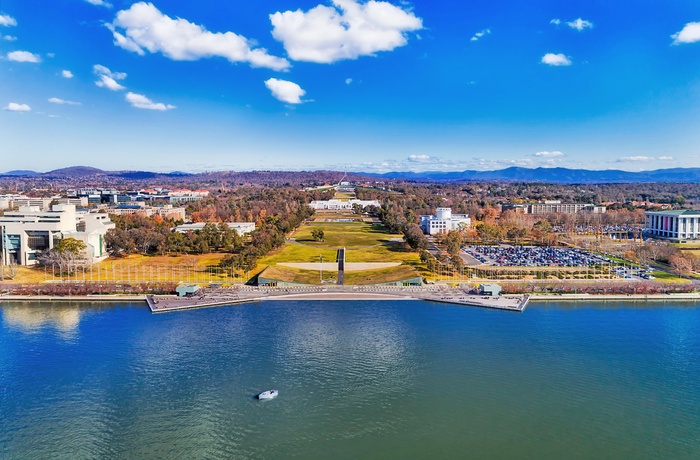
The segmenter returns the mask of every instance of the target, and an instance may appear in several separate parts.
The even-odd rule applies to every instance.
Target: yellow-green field
[[[420,274],[413,267],[406,265],[401,265],[401,266],[377,270],[371,270],[356,272],[346,272],[344,279],[345,284],[357,285],[368,284],[376,284],[403,280],[420,276]]]
[[[411,266],[403,265],[401,266],[384,269],[349,272],[345,273],[344,283],[354,285],[382,283],[407,279],[419,276],[421,275]],[[268,268],[260,275],[266,278],[292,283],[303,284],[321,284],[320,276],[320,272],[316,270],[309,270],[278,266],[273,266]],[[323,272],[323,280],[327,283],[337,281],[337,271],[330,272]]]
[[[348,201],[352,199],[355,199],[356,197],[355,193],[347,192],[336,192],[334,198],[343,201]]]
[[[80,269],[69,276],[60,272],[58,268],[44,268],[16,267],[16,276],[10,280],[6,276],[5,283],[26,283],[30,284],[61,280],[115,282],[167,282],[184,280],[191,282],[221,282],[242,281],[241,276],[234,276],[230,273],[225,273],[217,267],[221,259],[228,254],[216,254],[199,255],[148,256],[134,255],[123,258],[110,258],[84,270]]]
[[[283,247],[267,256],[260,259],[255,274],[259,273],[267,267],[272,267],[280,263],[300,263],[319,262],[322,255],[324,262],[335,262],[338,248],[346,248],[346,262],[403,262],[414,266],[420,264],[419,255],[409,250],[403,242],[391,242],[392,238],[402,238],[402,234],[392,234],[385,231],[382,226],[364,222],[312,222],[302,226],[290,236],[296,241],[286,243]],[[321,229],[324,233],[324,241],[315,241],[310,234],[314,229]],[[313,276],[300,273],[295,274],[296,279],[307,277],[311,280],[318,279],[318,272]],[[397,270],[398,267],[387,271]],[[346,272],[346,281],[349,276]]]
[[[313,246],[341,248],[342,247],[350,249],[375,245],[389,243],[390,238],[402,238],[402,234],[392,234],[388,233],[379,225],[373,225],[362,222],[313,222],[313,223],[301,226],[293,235],[297,242]],[[324,241],[320,242],[315,241],[311,235],[312,231],[320,228],[324,233]]]
[[[322,254],[324,261],[335,261],[337,248],[346,248],[346,262],[388,262],[419,261],[418,254],[407,250],[403,242],[391,242],[390,238],[402,238],[401,234],[393,234],[385,232],[382,227],[363,222],[351,223],[319,223],[315,222],[298,229],[291,237],[296,239],[296,242],[289,242],[280,249],[270,255],[259,260],[259,265],[268,266],[286,262],[298,263],[319,261]],[[310,233],[315,229],[320,229],[324,231],[324,241],[318,242],[313,240]]]

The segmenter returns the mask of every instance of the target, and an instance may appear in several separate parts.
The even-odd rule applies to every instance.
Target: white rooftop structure
[[[309,205],[312,209],[319,210],[352,210],[354,205],[359,205],[363,207],[372,206],[379,207],[382,205],[376,200],[365,200],[353,199],[345,201],[334,199],[324,201],[320,200],[312,201]]]
[[[420,216],[420,225],[424,233],[431,235],[446,233],[452,230],[458,230],[464,227],[469,227],[471,224],[471,220],[467,214],[452,214],[451,208],[436,208],[436,215],[426,215]]]
[[[244,235],[250,233],[255,230],[255,222],[227,222],[226,224],[232,229],[236,231],[238,235]],[[189,223],[180,225],[175,227],[174,231],[178,232],[183,233],[190,231],[199,231],[203,229],[207,223],[203,222],[196,223]],[[218,222],[213,224],[218,225]]]

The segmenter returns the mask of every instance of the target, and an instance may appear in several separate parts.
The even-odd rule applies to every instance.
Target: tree
[[[324,241],[324,231],[320,229],[315,229],[313,230],[312,230],[311,234],[315,241]]]
[[[481,223],[476,225],[476,230],[478,234],[482,241],[487,242],[496,242],[500,240],[502,236],[502,229],[498,225],[485,223]]]
[[[679,252],[673,255],[669,258],[669,263],[673,269],[678,275],[683,276],[688,276],[692,271],[693,265],[692,260]]]
[[[54,246],[53,250],[61,254],[82,255],[85,250],[86,250],[87,246],[85,242],[70,237],[68,238],[63,238]]]
[[[422,229],[416,224],[412,223],[407,225],[404,230],[404,241],[414,250],[424,250],[428,248],[428,243],[427,239],[423,233]]]
[[[126,256],[127,255],[136,252],[136,246],[128,231],[120,228],[108,229],[105,238],[105,242],[107,246],[107,250],[110,255],[114,257]]]
[[[450,231],[447,235],[446,239],[446,243],[447,251],[452,257],[458,256],[460,250],[462,245],[462,236],[460,232],[454,231]]]
[[[78,267],[87,265],[88,261],[86,253],[87,245],[82,241],[72,238],[64,238],[57,243],[54,248],[41,254],[39,258],[40,263],[46,266],[58,266],[60,271],[64,273],[69,274],[76,270]]]

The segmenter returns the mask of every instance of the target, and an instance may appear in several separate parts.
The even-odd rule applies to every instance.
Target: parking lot
[[[498,245],[500,246],[469,246],[462,248],[465,253],[482,264],[501,267],[506,266],[549,267],[555,266],[568,267],[584,267],[592,265],[611,263],[610,259],[577,249],[529,246]]]

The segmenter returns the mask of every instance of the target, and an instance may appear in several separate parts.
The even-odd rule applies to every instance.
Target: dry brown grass
[[[110,258],[85,269],[81,269],[70,275],[62,274],[58,268],[44,267],[33,268],[29,267],[17,267],[15,277],[11,280],[6,279],[5,283],[11,283],[34,284],[46,282],[54,282],[60,280],[89,281],[152,282],[178,282],[182,281],[204,283],[212,282],[217,283],[240,281],[240,276],[232,278],[231,273],[223,273],[217,266],[222,258],[228,254],[218,254],[191,255],[151,256],[134,255],[122,258]]]

